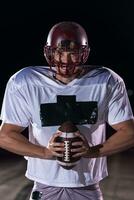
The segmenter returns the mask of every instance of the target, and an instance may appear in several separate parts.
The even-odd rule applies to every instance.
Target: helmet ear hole
[[[90,50],[90,48],[86,48],[85,53],[84,51],[85,57],[84,64],[86,62],[89,56]]]
[[[51,48],[46,45],[44,47],[44,54],[45,58],[49,65],[52,65],[52,52]]]
[[[81,64],[84,64],[87,60],[89,56],[90,50],[90,48],[85,48],[83,52],[81,60]]]

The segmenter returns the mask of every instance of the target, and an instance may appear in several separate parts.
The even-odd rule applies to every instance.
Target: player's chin
[[[62,71],[61,70],[60,75],[65,78],[69,78],[73,76],[74,75],[70,72],[66,72]]]
[[[65,78],[70,78],[76,76],[79,72],[79,70],[75,69],[77,70],[70,70],[66,71],[62,70],[60,72],[61,76],[63,76]]]

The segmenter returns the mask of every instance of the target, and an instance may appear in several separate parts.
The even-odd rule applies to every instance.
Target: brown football
[[[67,121],[62,124],[61,125],[58,130],[63,133],[58,137],[56,138],[56,142],[64,142],[64,146],[65,150],[64,154],[62,158],[61,157],[57,157],[57,161],[63,168],[68,169],[68,170],[73,168],[78,162],[80,159],[80,157],[74,158],[72,157],[73,153],[71,152],[72,146],[72,142],[79,141],[83,140],[79,137],[75,135],[75,132],[79,130],[78,129],[71,121]],[[77,147],[79,146],[75,147],[75,148],[79,148]]]

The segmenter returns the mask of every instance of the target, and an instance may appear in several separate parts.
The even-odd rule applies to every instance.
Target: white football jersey
[[[50,137],[56,132],[60,125],[62,123],[69,120],[76,124],[81,133],[86,137],[90,145],[93,146],[104,142],[106,138],[106,129],[105,131],[106,122],[111,125],[133,118],[133,116],[126,90],[125,85],[121,77],[111,70],[105,67],[93,67],[93,69],[81,77],[73,80],[67,84],[64,84],[54,78],[54,74],[49,67],[41,66],[36,66],[34,67],[27,67],[14,74],[10,79],[7,84],[2,107],[1,118],[4,122],[24,127],[29,127],[29,140],[33,143],[43,146],[47,146]],[[52,160],[27,157],[27,166],[26,177],[32,180],[52,186],[71,187],[80,187],[93,184],[100,181],[102,179],[107,176],[107,168],[106,157],[95,158],[91,159],[85,158],[81,158],[78,164],[70,170],[67,170],[61,167],[56,160]]]

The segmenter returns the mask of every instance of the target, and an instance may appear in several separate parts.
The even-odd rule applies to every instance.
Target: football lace
[[[65,150],[64,155],[64,160],[65,162],[69,162],[70,160],[70,141],[64,141],[64,146]]]

